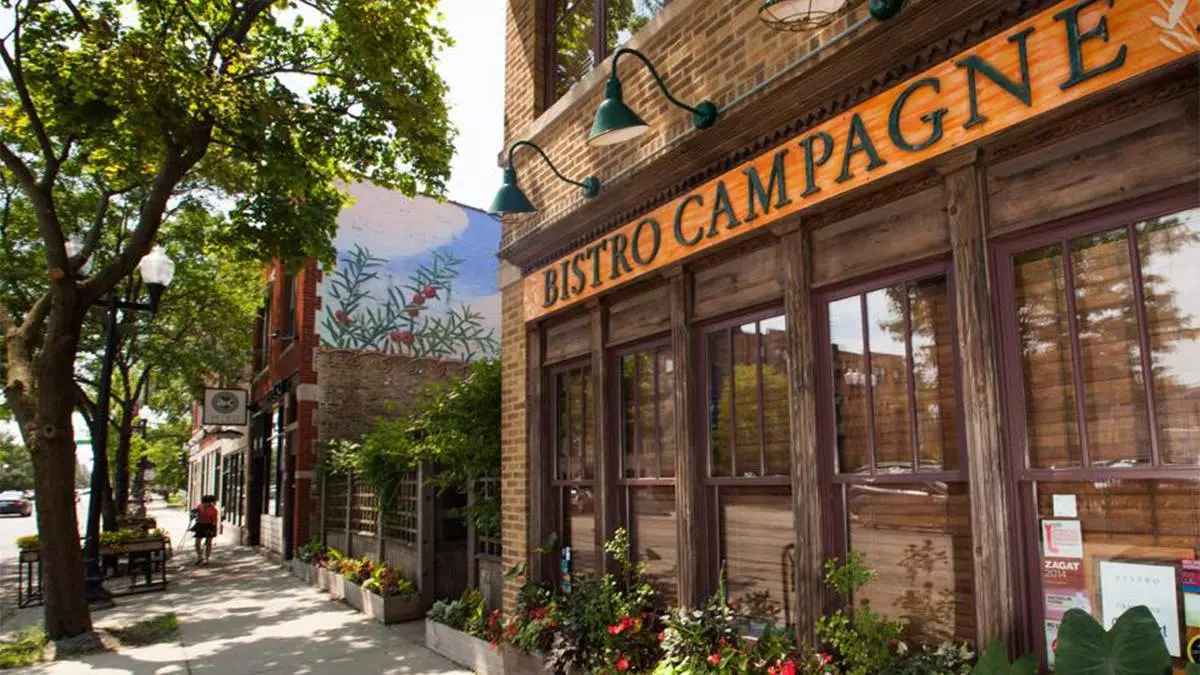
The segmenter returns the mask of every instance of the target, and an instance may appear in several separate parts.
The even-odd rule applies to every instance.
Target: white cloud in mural
[[[464,300],[459,304],[466,304],[475,312],[481,315],[483,325],[495,330],[495,338],[498,344],[501,336],[501,326],[502,310],[501,293],[497,292],[492,294],[472,297]]]
[[[469,225],[468,213],[462,208],[454,203],[440,203],[428,197],[418,196],[411,199],[397,192],[366,183],[356,183],[345,187],[354,202],[343,209],[338,218],[338,231],[334,244],[339,252],[347,250],[356,244],[370,250],[372,255],[386,259],[416,255],[453,242],[466,231]]]

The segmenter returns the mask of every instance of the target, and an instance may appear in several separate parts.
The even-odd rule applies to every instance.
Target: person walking
[[[195,550],[198,564],[206,564],[211,556],[212,542],[216,534],[219,520],[219,514],[216,505],[216,495],[204,495],[194,511],[195,523],[192,529],[195,537]]]

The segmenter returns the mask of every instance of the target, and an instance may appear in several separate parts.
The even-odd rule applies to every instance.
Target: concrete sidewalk
[[[29,673],[68,675],[92,673],[113,674],[177,674],[249,675],[255,673],[356,675],[362,673],[413,674],[470,673],[424,648],[422,623],[386,627],[374,622],[314,588],[307,587],[250,549],[218,546],[209,565],[196,567],[189,552],[178,552],[168,592],[118,598],[118,607],[92,615],[98,628],[127,626],[158,613],[175,612],[180,626],[179,642],[93,655],[77,661],[59,661],[24,670]]]

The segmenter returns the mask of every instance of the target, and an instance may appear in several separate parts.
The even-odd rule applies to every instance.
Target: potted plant
[[[426,647],[452,661],[484,675],[505,673],[505,663],[499,648],[502,626],[502,615],[497,610],[488,615],[484,600],[477,589],[468,589],[459,600],[443,600],[435,602],[426,621]]]
[[[320,540],[314,538],[299,548],[295,556],[289,563],[289,569],[293,575],[308,585],[314,585],[317,581],[317,573],[316,560],[324,554],[324,547]]]
[[[422,616],[420,597],[413,582],[403,577],[396,569],[384,564],[378,564],[370,576],[362,585],[363,595],[363,607],[366,614],[379,623],[388,624],[414,620]]]
[[[364,600],[362,588],[362,584],[371,578],[377,564],[370,558],[365,556],[358,559],[349,560],[342,566],[343,588],[343,600],[352,607],[360,611],[364,610]]]
[[[326,551],[325,564],[325,577],[326,586],[324,590],[328,590],[333,600],[342,600],[345,596],[345,581],[343,575],[343,568],[351,561],[337,549],[331,548]]]

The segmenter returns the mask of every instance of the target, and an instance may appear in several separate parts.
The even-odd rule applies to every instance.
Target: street
[[[0,579],[15,575],[18,552],[17,539],[22,536],[37,533],[36,509],[31,517],[7,516],[0,516]],[[150,507],[152,514],[158,521],[159,526],[170,538],[173,546],[178,547],[183,537],[187,522],[187,512],[182,509],[166,509],[164,503],[160,500],[151,502]],[[87,499],[85,493],[77,505],[77,517],[81,538],[86,527]]]

